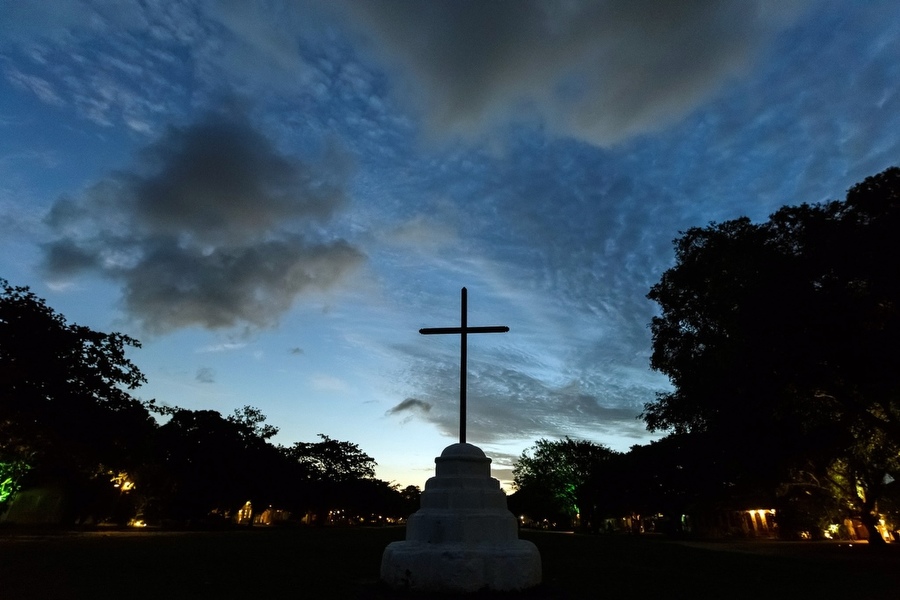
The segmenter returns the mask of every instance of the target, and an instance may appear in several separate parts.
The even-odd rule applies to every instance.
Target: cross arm
[[[505,326],[484,326],[482,327],[467,327],[463,328],[459,327],[435,328],[423,328],[419,330],[419,333],[424,335],[441,334],[482,333],[505,333],[509,331],[509,327]]]

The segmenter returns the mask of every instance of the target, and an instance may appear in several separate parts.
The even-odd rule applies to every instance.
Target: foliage
[[[377,464],[373,458],[366,454],[354,443],[335,440],[323,434],[319,434],[321,442],[298,442],[288,448],[284,449],[285,454],[300,465],[307,477],[312,480],[338,482],[356,479],[373,478],[375,474],[375,468]]]
[[[280,483],[290,475],[289,464],[278,450],[253,432],[260,431],[264,434],[269,430],[259,426],[266,417],[253,408],[249,413],[260,417],[255,428],[231,418],[225,418],[217,411],[176,409],[168,422],[160,426],[156,438],[160,454],[157,460],[160,468],[138,475],[138,487],[167,503],[163,510],[175,519],[203,518],[216,508],[225,513],[235,510],[249,500],[264,506],[285,495]],[[145,476],[150,481],[140,481]]]
[[[408,485],[408,486],[399,491],[402,509],[400,514],[405,517],[419,510],[422,491],[418,486],[412,485]]]
[[[800,470],[823,477],[838,464],[845,464],[849,483],[840,494],[865,519],[872,519],[885,476],[897,477],[900,462],[900,355],[894,350],[900,329],[900,253],[896,252],[896,236],[900,228],[900,169],[892,168],[851,188],[845,201],[782,208],[761,225],[744,218],[687,230],[675,241],[676,263],[647,294],[660,305],[661,314],[652,320],[653,348],[651,367],[668,375],[675,388],[645,406],[643,416],[649,429],[706,434],[714,450],[734,466],[729,477],[743,470],[760,490],[788,480]]]
[[[236,409],[232,414],[227,417],[227,420],[241,428],[244,432],[245,438],[255,438],[261,440],[268,440],[276,435],[279,430],[277,427],[264,423],[267,417],[257,408],[247,405],[240,409]]]
[[[282,455],[296,468],[297,478],[295,484],[301,488],[305,503],[304,510],[315,515],[319,523],[329,522],[328,513],[335,509],[358,512],[361,498],[369,498],[372,507],[380,507],[384,513],[390,504],[392,513],[402,512],[400,494],[384,482],[374,479],[376,462],[354,443],[336,440],[319,433],[320,442],[298,442],[287,448],[281,448]]]
[[[547,519],[553,521],[563,518],[571,524],[580,513],[589,511],[593,505],[583,501],[588,490],[585,485],[600,468],[617,454],[604,446],[583,440],[573,440],[567,437],[562,440],[553,441],[545,439],[538,440],[534,446],[524,451],[514,467],[513,475],[519,503],[527,499],[522,509],[528,511],[533,519]]]
[[[616,455],[600,470],[589,481],[599,511],[606,517],[619,517],[633,515],[663,514],[669,517],[721,508],[729,496],[739,491],[735,483],[726,476],[728,470],[722,459],[721,453],[710,451],[709,441],[703,434],[683,435],[674,434],[648,444],[633,446],[627,453]]]
[[[100,463],[122,467],[140,460],[140,442],[153,427],[153,421],[146,409],[128,393],[146,380],[141,372],[126,356],[127,347],[141,347],[138,341],[124,334],[98,332],[76,324],[70,324],[26,287],[13,287],[0,278],[0,454],[5,460],[23,460],[38,471],[62,468],[92,474]]]
[[[71,520],[113,518],[123,523],[135,515],[153,523],[167,517],[182,522],[208,521],[211,513],[230,514],[250,500],[256,508],[274,505],[301,514],[310,510],[324,514],[338,507],[345,514],[402,517],[418,508],[418,490],[413,485],[403,491],[374,477],[375,460],[353,443],[334,440],[322,434],[320,443],[298,443],[287,449],[269,443],[278,431],[258,408],[247,405],[224,418],[218,411],[187,409],[137,401],[128,393],[145,381],[143,374],[125,355],[129,347],[140,348],[139,341],[119,333],[105,334],[71,323],[24,287],[13,287],[0,278],[0,505],[28,478],[36,484],[45,482],[62,488],[73,499],[65,517]],[[158,425],[151,412],[159,416],[163,424]]]
[[[4,462],[0,461],[0,513],[2,513],[5,505],[16,492],[20,489],[23,476],[27,473],[30,468],[25,462],[15,460],[10,462]]]

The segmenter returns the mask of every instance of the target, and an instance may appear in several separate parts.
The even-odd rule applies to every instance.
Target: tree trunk
[[[860,518],[863,524],[867,529],[869,537],[868,542],[871,547],[883,547],[887,544],[877,528],[879,521],[879,516],[870,510],[863,510]]]

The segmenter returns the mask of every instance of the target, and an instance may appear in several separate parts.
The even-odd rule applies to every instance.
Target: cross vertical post
[[[504,333],[510,331],[508,326],[467,327],[467,290],[464,286],[461,290],[461,310],[460,327],[434,328],[424,328],[419,330],[420,334],[428,335],[435,334],[459,334],[461,346],[460,351],[461,356],[460,371],[460,414],[459,437],[460,443],[466,443],[466,400],[467,348],[467,333]]]
[[[460,416],[459,433],[460,443],[465,443],[466,437],[466,426],[467,370],[467,290],[464,286],[461,290],[461,321],[460,334],[461,348],[460,353],[461,357],[460,366]]]

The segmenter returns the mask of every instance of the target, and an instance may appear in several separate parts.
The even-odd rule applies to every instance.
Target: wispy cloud
[[[512,454],[493,454],[502,470],[512,465],[515,446],[567,435],[623,446],[649,438],[636,414],[669,382],[649,369],[650,321],[657,308],[645,295],[674,259],[671,240],[688,227],[747,215],[758,221],[784,204],[838,198],[850,185],[897,162],[900,152],[900,31],[896,1],[836,2],[821,0],[587,0],[314,2],[170,2],[47,0],[10,3],[0,22],[0,76],[11,93],[0,118],[0,259],[6,271],[42,288],[65,314],[105,327],[113,301],[144,329],[143,361],[178,362],[178,392],[215,395],[222,386],[198,384],[232,374],[234,354],[257,359],[241,383],[266,389],[261,404],[293,396],[298,377],[342,408],[354,403],[389,426],[456,437],[459,414],[459,340],[418,339],[417,328],[457,324],[459,287],[470,289],[470,324],[508,324],[509,335],[469,340],[469,438]],[[160,333],[177,331],[181,344],[174,350]],[[275,371],[292,375],[281,394]]]
[[[319,391],[330,392],[336,392],[341,393],[349,391],[351,389],[351,385],[346,381],[333,375],[322,373],[314,375],[311,379],[311,384],[313,388]]]
[[[225,342],[217,344],[208,345],[198,349],[197,353],[203,354],[208,353],[218,353],[231,351],[241,349],[246,347],[248,343],[242,342]]]
[[[400,223],[385,233],[382,237],[389,244],[422,250],[437,250],[450,244],[458,239],[457,233],[451,224],[421,215],[417,215]]]
[[[486,344],[478,348],[479,356],[469,360],[467,394],[467,431],[470,439],[489,444],[506,439],[531,440],[542,437],[559,438],[566,436],[595,439],[599,437],[632,438],[636,444],[647,436],[643,423],[637,419],[644,402],[651,400],[656,392],[666,388],[663,378],[651,376],[644,363],[645,376],[616,372],[614,365],[572,366],[569,380],[546,379],[538,368],[534,374],[528,372],[530,366],[537,366],[544,358],[518,353],[514,356],[486,348]],[[449,437],[457,436],[459,423],[459,357],[436,348],[421,356],[409,355],[406,359],[411,365],[409,383],[419,394],[414,401],[409,399],[388,410],[388,416],[404,415],[431,423]],[[421,402],[431,407],[427,411],[413,410]]]
[[[7,66],[4,70],[7,80],[16,87],[27,90],[34,94],[40,101],[53,106],[61,106],[66,103],[60,96],[52,83],[38,76],[27,74],[12,66]]]

